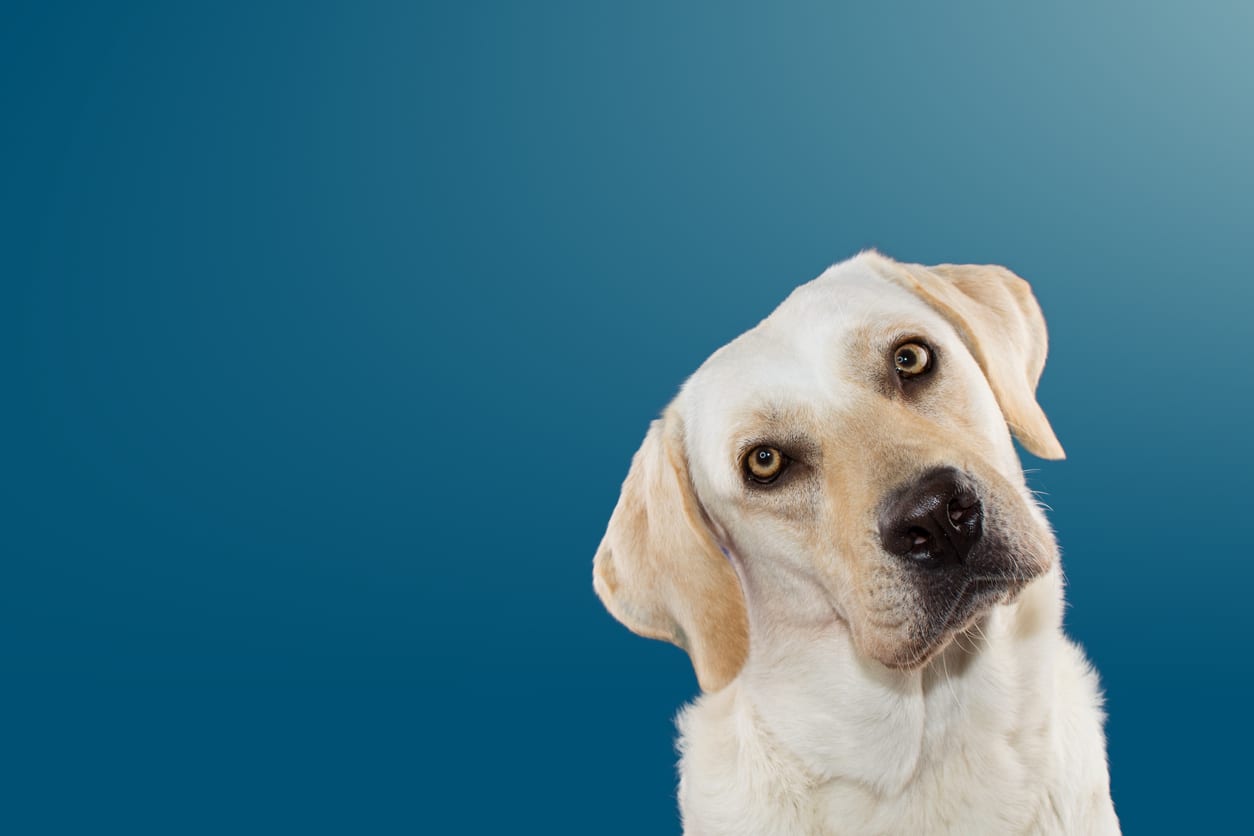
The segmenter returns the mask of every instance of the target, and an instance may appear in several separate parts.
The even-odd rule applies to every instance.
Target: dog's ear
[[[1063,459],[1065,454],[1035,396],[1037,385],[1045,364],[1047,349],[1047,332],[1043,315],[1027,281],[1002,266],[943,264],[929,267],[906,265],[911,289],[927,301],[952,323],[983,370],[1011,429],[1027,450],[1042,459]]]
[[[748,653],[748,625],[746,608],[736,572],[711,535],[689,479],[680,420],[671,409],[663,418],[655,420],[635,457],[593,564],[594,588],[609,612],[636,634],[674,643],[688,652],[701,687],[707,692],[718,691],[736,677]]]

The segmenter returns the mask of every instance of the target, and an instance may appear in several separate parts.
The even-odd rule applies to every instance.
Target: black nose
[[[939,468],[926,473],[917,483],[900,491],[885,504],[879,516],[879,526],[882,545],[887,552],[927,567],[935,567],[963,563],[982,534],[983,513],[979,498],[968,480],[954,468]]]

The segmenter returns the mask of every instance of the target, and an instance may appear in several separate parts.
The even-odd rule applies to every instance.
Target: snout
[[[877,581],[870,587],[883,597],[871,599],[874,605],[905,617],[902,627],[865,631],[860,641],[876,659],[895,669],[912,669],[924,663],[996,605],[1011,602],[1027,584],[1050,568],[1055,550],[1048,529],[1034,517],[1022,494],[993,471],[938,466],[925,471],[885,495],[875,511],[880,543],[873,566]]]
[[[968,478],[952,467],[932,469],[916,482],[897,490],[882,506],[878,519],[881,543],[885,551],[914,565],[929,569],[964,564],[983,535],[984,512],[979,496]]]

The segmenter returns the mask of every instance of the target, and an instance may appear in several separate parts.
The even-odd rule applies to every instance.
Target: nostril
[[[952,524],[959,526],[968,521],[979,513],[979,500],[973,496],[960,494],[950,500],[947,507],[947,515]]]

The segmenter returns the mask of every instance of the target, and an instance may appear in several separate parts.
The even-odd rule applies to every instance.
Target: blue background
[[[1096,661],[1108,690],[1114,799],[1128,833],[1224,830],[1248,799],[1250,647],[1251,265],[1254,261],[1254,9],[1247,3],[985,5],[577,3],[555,4],[7,4],[0,32],[3,422],[0,611],[0,828],[13,833],[427,832],[676,833],[671,716],[697,689],[679,650],[632,636],[604,613],[590,589],[590,561],[645,425],[709,352],[756,322],[794,286],[869,245],[905,260],[1004,262],[1035,283],[1054,341],[1040,395],[1070,460],[1024,463],[1052,506],[1070,582],[1068,628]]]

